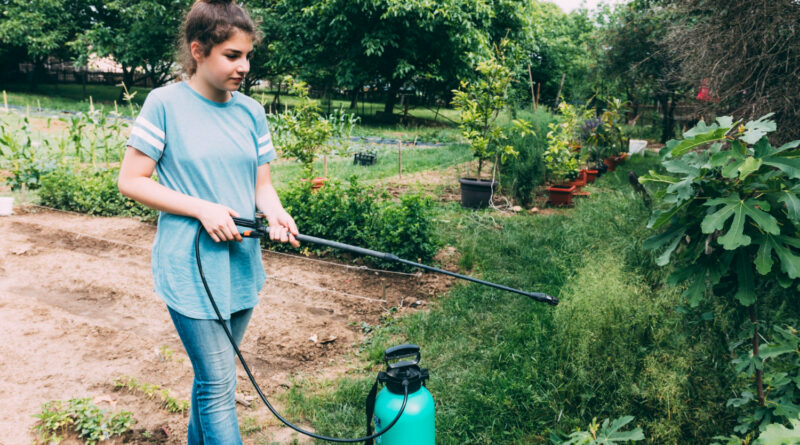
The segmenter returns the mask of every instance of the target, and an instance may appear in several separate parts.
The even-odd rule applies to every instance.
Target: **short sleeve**
[[[276,154],[268,124],[264,113],[260,112],[257,116],[256,121],[256,132],[258,136],[257,141],[258,165],[260,166],[270,162],[276,158]]]
[[[131,146],[143,153],[157,162],[162,156],[166,141],[165,126],[166,128],[164,106],[162,102],[151,93],[146,99],[141,110],[134,123],[127,145]]]

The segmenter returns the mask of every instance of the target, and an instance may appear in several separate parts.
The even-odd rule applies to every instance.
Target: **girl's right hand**
[[[207,201],[205,201],[198,210],[197,218],[201,223],[210,236],[215,242],[236,240],[241,241],[242,237],[232,219],[232,217],[239,217],[239,214],[234,210],[225,206]]]

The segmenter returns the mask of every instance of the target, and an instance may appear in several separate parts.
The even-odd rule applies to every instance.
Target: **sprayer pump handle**
[[[384,353],[384,359],[389,370],[393,369],[406,367],[416,365],[419,363],[421,356],[419,346],[414,344],[403,344],[386,349]],[[416,357],[411,361],[401,361],[393,363],[390,363],[390,361],[408,357],[412,357]]]

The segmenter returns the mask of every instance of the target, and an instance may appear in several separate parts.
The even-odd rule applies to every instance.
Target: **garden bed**
[[[48,211],[21,213],[0,219],[0,229],[6,234],[0,242],[0,320],[3,332],[0,392],[7,404],[0,412],[0,437],[9,443],[28,443],[34,438],[30,430],[43,402],[91,396],[102,409],[131,411],[137,420],[132,443],[184,443],[188,416],[170,413],[144,395],[114,390],[114,378],[128,376],[169,389],[175,399],[188,400],[193,372],[162,301],[154,294],[150,266],[150,248],[156,227],[128,218],[103,218]],[[265,392],[270,396],[286,388],[295,373],[332,377],[347,369],[343,362],[351,356],[352,344],[361,342],[364,330],[377,323],[392,307],[402,312],[425,308],[431,297],[446,291],[451,279],[426,273],[420,277],[345,268],[338,265],[264,252],[264,263],[270,279],[264,287],[241,348]],[[239,405],[239,424],[268,426],[266,430],[245,434],[244,443],[289,442],[292,437],[277,425],[260,402],[255,410]],[[240,367],[237,393],[249,400],[256,394]],[[142,431],[148,431],[153,441],[141,439]],[[321,344],[334,336],[333,342]],[[316,335],[317,343],[308,339]]]

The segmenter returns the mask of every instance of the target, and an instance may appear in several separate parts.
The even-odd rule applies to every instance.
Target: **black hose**
[[[398,414],[387,427],[371,435],[359,438],[335,438],[316,434],[302,429],[294,425],[280,415],[269,402],[261,390],[249,368],[246,363],[244,358],[236,344],[215,302],[203,272],[200,256],[200,237],[203,227],[199,224],[195,239],[195,249],[196,261],[201,279],[213,308],[233,348],[250,380],[261,399],[272,413],[276,417],[287,426],[300,433],[319,440],[342,443],[365,442],[373,439],[385,433],[394,426],[403,413],[407,403],[408,397],[408,382],[403,380],[404,393],[404,397],[402,405]]]

